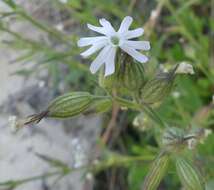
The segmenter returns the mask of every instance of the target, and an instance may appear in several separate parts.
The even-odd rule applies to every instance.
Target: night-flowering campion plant
[[[184,61],[176,64],[168,70],[161,68],[160,64],[155,65],[155,70],[149,73],[150,64],[144,64],[149,58],[140,52],[145,51],[150,49],[150,42],[137,40],[144,32],[143,28],[129,29],[134,19],[127,15],[122,21],[118,30],[114,29],[110,22],[103,18],[99,20],[101,26],[87,25],[89,29],[102,35],[101,36],[80,38],[77,43],[79,47],[83,47],[92,46],[80,54],[85,58],[90,56],[95,53],[98,53],[96,57],[92,62],[90,66],[90,70],[93,74],[101,70],[97,84],[104,90],[102,92],[94,90],[96,93],[83,91],[77,92],[68,92],[56,98],[43,110],[39,113],[20,119],[15,116],[10,118],[10,122],[13,129],[21,128],[26,125],[32,124],[36,124],[44,118],[49,118],[64,119],[73,117],[81,114],[102,113],[112,110],[112,117],[101,139],[103,144],[108,148],[108,141],[117,123],[117,118],[122,111],[128,109],[133,110],[134,115],[137,111],[136,117],[133,121],[133,125],[145,133],[151,130],[154,130],[151,134],[160,146],[156,147],[159,153],[157,156],[153,155],[150,169],[145,177],[142,181],[142,190],[156,190],[164,178],[167,173],[171,163],[175,164],[180,181],[184,188],[194,190],[204,190],[204,183],[202,176],[194,165],[192,161],[188,161],[184,155],[186,151],[191,151],[197,147],[211,132],[201,127],[196,127],[191,130],[184,129],[184,126],[175,127],[163,121],[156,110],[163,103],[164,99],[170,96],[178,75],[189,74],[195,74],[193,67],[190,63]],[[88,166],[89,170],[96,172],[115,165],[120,165],[124,166],[126,162],[134,161],[145,160],[144,155],[133,156],[121,155],[99,147],[94,159],[95,160],[99,159],[100,165],[93,164]],[[72,168],[67,167],[66,174],[72,171]]]
[[[141,63],[144,63],[148,61],[147,57],[139,52],[139,50],[150,50],[150,43],[147,41],[138,41],[133,39],[140,37],[144,32],[143,28],[138,28],[133,30],[129,30],[130,27],[133,21],[133,18],[127,15],[123,20],[117,32],[112,26],[110,22],[103,18],[99,20],[101,27],[95,26],[88,24],[87,25],[89,29],[98,33],[102,34],[102,36],[94,37],[89,37],[81,38],[78,42],[78,46],[81,47],[87,46],[91,46],[90,48],[82,53],[80,54],[84,57],[88,57],[100,50],[101,50],[95,60],[91,63],[90,70],[92,73],[96,73],[104,63],[105,67],[105,76],[112,75],[115,71],[115,59],[118,47],[132,57],[137,61]]]

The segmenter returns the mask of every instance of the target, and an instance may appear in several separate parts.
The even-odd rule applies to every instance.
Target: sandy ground
[[[44,97],[49,97],[49,90],[45,86],[40,87],[39,82],[36,78],[26,81],[22,77],[15,75],[10,75],[24,65],[9,63],[20,54],[8,49],[5,49],[0,43],[0,128],[0,183],[8,180],[21,179],[43,174],[53,170],[53,168],[34,154],[38,153],[62,160],[72,167],[78,166],[86,163],[89,158],[90,152],[96,142],[96,139],[100,131],[98,126],[100,126],[101,119],[97,117],[83,116],[77,118],[66,122],[66,127],[62,121],[45,120],[37,126],[24,129],[16,133],[12,133],[8,124],[8,118],[10,115],[17,114],[23,117],[37,111],[32,105],[32,102],[41,105],[45,102]],[[15,189],[18,190],[82,190],[84,186],[84,180],[83,173],[77,172],[69,175],[60,180],[56,178],[39,180],[25,184]],[[30,27],[24,23],[19,25],[15,23],[13,27],[16,31],[27,32],[35,37],[36,35]],[[0,40],[9,38],[7,35],[1,35]],[[1,1],[0,2],[0,9],[6,10]],[[26,6],[30,9],[29,5]]]
[[[0,92],[1,90],[0,97],[0,104],[4,102],[8,97],[9,95],[14,94],[20,90],[21,89],[24,82],[23,78],[16,75],[12,75],[19,67],[19,65],[15,64],[9,64],[9,61],[12,60],[12,55],[6,50],[2,48],[0,48],[0,59],[1,57],[0,66]]]

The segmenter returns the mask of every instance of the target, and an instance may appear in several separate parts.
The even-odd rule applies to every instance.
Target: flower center
[[[114,46],[118,46],[120,41],[119,37],[115,36],[111,36],[113,37],[110,37],[110,41]]]

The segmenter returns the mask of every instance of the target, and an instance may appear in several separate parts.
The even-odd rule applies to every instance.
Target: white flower
[[[195,73],[193,69],[193,66],[190,64],[185,62],[181,62],[178,67],[176,71],[177,74],[194,74]]]
[[[214,105],[214,94],[212,97],[212,102]]]
[[[115,31],[110,22],[103,18],[99,20],[101,27],[94,26],[90,24],[87,24],[88,28],[98,33],[104,34],[102,36],[81,38],[78,42],[78,47],[82,47],[91,45],[91,47],[87,50],[80,54],[84,57],[90,56],[99,50],[101,50],[95,60],[91,63],[90,70],[93,74],[97,72],[102,65],[105,64],[105,76],[112,75],[115,71],[115,60],[117,48],[121,48],[125,52],[131,56],[136,60],[142,63],[147,62],[148,58],[137,50],[150,50],[150,43],[147,41],[135,41],[130,39],[136,38],[142,35],[144,31],[143,28],[139,28],[132,30],[128,30],[133,20],[133,18],[127,15],[123,20],[118,31]]]

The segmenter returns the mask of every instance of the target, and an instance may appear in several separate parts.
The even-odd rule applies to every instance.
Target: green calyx
[[[148,174],[146,177],[145,181],[144,181],[142,190],[156,190],[158,187],[161,181],[165,175],[169,164],[170,158],[169,154],[162,151],[152,164]]]
[[[141,99],[142,103],[150,105],[156,105],[161,103],[164,99],[166,97],[169,95],[174,85],[174,80],[176,76],[175,73],[177,67],[166,73],[159,73],[152,79],[147,81],[146,83],[141,90]]]
[[[92,101],[93,101],[93,97],[90,93],[86,92],[72,92],[64,95],[60,96],[53,101],[48,107],[48,117],[61,118],[66,118],[74,116],[79,114],[87,109]]]
[[[190,190],[203,190],[205,189],[202,176],[201,175],[197,169],[194,165],[184,158],[180,157],[177,157],[176,160],[176,166],[177,172],[181,182],[185,189]]]
[[[99,96],[93,95],[87,92],[73,92],[60,96],[53,101],[48,107],[48,113],[47,117],[62,118],[67,118],[75,116],[81,113],[89,113],[93,112],[97,113],[104,112],[110,108],[112,104],[112,103],[111,99],[107,96]]]

